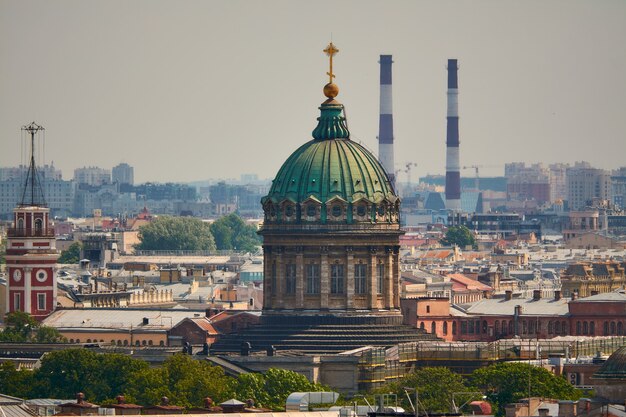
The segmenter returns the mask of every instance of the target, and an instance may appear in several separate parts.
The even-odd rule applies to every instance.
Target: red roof
[[[453,284],[453,290],[458,291],[465,290],[492,291],[493,288],[478,281],[470,278],[462,274],[455,273],[457,274],[448,274],[447,276]]]

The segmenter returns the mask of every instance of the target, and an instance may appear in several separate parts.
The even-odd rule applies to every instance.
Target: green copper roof
[[[626,346],[624,346],[615,351],[602,366],[593,376],[594,379],[613,379],[626,380]]]
[[[318,125],[313,132],[313,139],[300,147],[285,162],[276,176],[268,195],[262,202],[269,200],[277,203],[287,199],[299,204],[312,197],[322,203],[337,197],[349,203],[363,199],[376,203],[386,200],[393,202],[397,199],[385,171],[375,157],[361,145],[350,140],[345,118],[340,115],[344,106],[333,100],[329,100],[320,107],[321,115],[318,119]]]

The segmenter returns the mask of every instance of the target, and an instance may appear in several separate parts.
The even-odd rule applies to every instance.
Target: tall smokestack
[[[446,184],[445,188],[446,202],[446,208],[450,210],[461,211],[460,194],[461,190],[460,183],[459,140],[458,107],[458,85],[457,72],[458,68],[456,59],[449,59],[447,68],[448,72],[448,86],[447,95],[448,99],[447,116],[447,138],[446,143],[447,147],[446,158]]]
[[[387,173],[391,182],[395,185],[394,157],[393,144],[393,138],[392,93],[392,55],[380,55],[380,99],[379,138],[379,160]]]

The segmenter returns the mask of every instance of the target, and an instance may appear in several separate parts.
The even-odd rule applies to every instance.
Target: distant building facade
[[[111,170],[106,169],[97,167],[85,167],[81,168],[74,169],[74,181],[78,184],[86,184],[92,186],[98,186],[111,183]]]
[[[134,185],[134,168],[126,163],[121,163],[116,166],[112,168],[112,179],[113,183]]]

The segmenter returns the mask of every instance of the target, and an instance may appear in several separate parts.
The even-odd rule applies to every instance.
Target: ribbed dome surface
[[[594,374],[593,378],[604,379],[615,379],[626,380],[626,346],[624,346],[615,351],[606,361],[598,371]]]
[[[321,115],[318,119],[318,125],[313,132],[314,139],[301,146],[288,158],[279,171],[264,202],[268,200],[277,203],[287,199],[299,204],[312,197],[324,204],[335,197],[339,197],[349,203],[362,199],[377,203],[386,199],[393,203],[397,198],[386,174],[380,163],[367,149],[349,139],[349,132],[345,123],[345,118],[341,116],[342,105],[334,101],[329,103],[325,103],[320,107]]]

